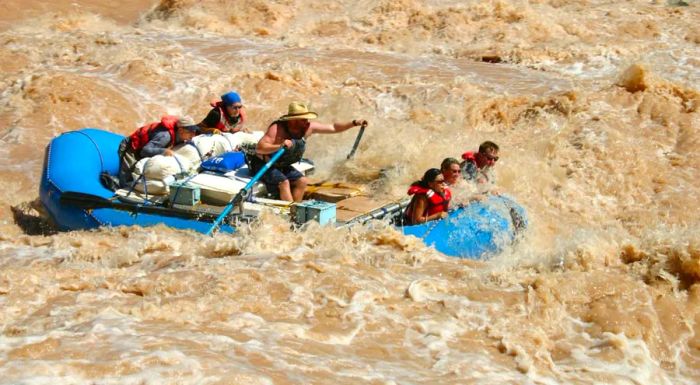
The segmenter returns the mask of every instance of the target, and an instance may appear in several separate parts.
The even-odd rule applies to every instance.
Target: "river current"
[[[0,384],[695,384],[700,382],[700,113],[700,1],[426,0],[362,0],[358,1],[260,0],[65,1],[5,0],[0,5],[0,360]],[[356,132],[311,137],[307,146],[319,177],[370,185],[383,195],[398,198],[427,169],[491,139],[501,147],[496,173],[498,189],[526,207],[531,225],[519,244],[490,259],[477,261],[449,258],[381,222],[341,230],[311,225],[298,232],[270,213],[235,235],[209,236],[165,227],[108,229],[54,233],[45,227],[37,194],[45,146],[55,135],[86,126],[127,134],[167,113],[204,118],[213,99],[234,88],[242,95],[252,129],[263,130],[295,100],[308,102],[324,123],[364,118],[371,122],[353,160],[346,160]]]

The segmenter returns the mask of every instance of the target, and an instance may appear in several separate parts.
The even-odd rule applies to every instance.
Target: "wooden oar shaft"
[[[130,212],[136,214],[148,214],[159,215],[165,217],[174,217],[186,219],[205,221],[213,220],[219,212],[213,213],[191,210],[187,210],[179,208],[170,208],[161,206],[144,204],[127,203],[98,196],[79,192],[68,192],[61,193],[60,200],[61,204],[78,207],[86,210],[106,208]]]

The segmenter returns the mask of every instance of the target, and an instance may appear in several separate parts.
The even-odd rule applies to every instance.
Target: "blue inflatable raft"
[[[476,202],[464,207],[453,210],[447,218],[442,220],[429,222],[418,225],[401,227],[404,234],[416,236],[429,246],[433,246],[439,251],[447,255],[465,258],[476,259],[499,252],[512,243],[516,238],[527,226],[526,214],[523,208],[508,197],[502,196],[491,196],[487,202]]]
[[[40,199],[51,219],[59,230],[95,229],[104,226],[148,226],[161,224],[180,229],[189,229],[204,233],[210,229],[218,214],[152,204],[134,203],[118,199],[114,192],[104,187],[100,181],[101,174],[117,175],[119,166],[117,150],[123,136],[102,130],[89,128],[65,133],[53,139],[47,147],[40,189]],[[507,197],[499,196],[452,211],[447,219],[414,226],[401,227],[404,234],[416,236],[446,255],[467,258],[479,258],[498,252],[513,241],[526,224],[526,215],[522,207]],[[220,231],[235,232],[235,222],[233,216],[220,227]],[[377,215],[368,215],[367,219],[377,218]]]

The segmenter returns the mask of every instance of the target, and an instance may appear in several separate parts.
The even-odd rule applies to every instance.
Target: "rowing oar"
[[[78,192],[67,191],[60,194],[60,203],[66,205],[75,206],[87,210],[106,208],[130,212],[133,214],[152,214],[167,217],[174,217],[195,220],[207,220],[215,218],[215,214],[205,213],[196,211],[177,208],[168,208],[161,206],[138,203],[128,203],[99,196]]]
[[[216,229],[217,229],[221,222],[228,214],[234,206],[237,203],[245,196],[252,187],[264,174],[282,155],[286,149],[282,146],[271,158],[253,177],[230,201],[214,222],[212,226],[206,234],[211,236]]]
[[[354,155],[356,151],[362,137],[365,129],[367,125],[367,122],[363,122],[356,138],[354,144],[350,153],[348,154],[347,159],[351,159]]]

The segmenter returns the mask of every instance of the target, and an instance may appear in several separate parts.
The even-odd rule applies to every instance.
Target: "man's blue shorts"
[[[291,166],[283,167],[276,167],[272,166],[262,177],[261,180],[265,183],[267,192],[275,196],[279,196],[279,192],[278,185],[287,179],[291,182],[301,179],[304,175],[295,168]],[[251,156],[251,173],[254,175],[267,163],[256,156]]]

